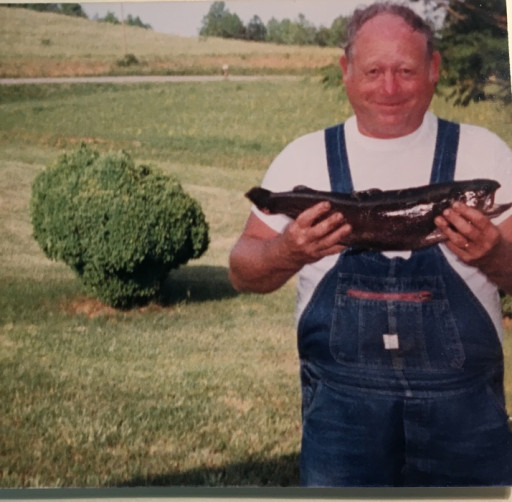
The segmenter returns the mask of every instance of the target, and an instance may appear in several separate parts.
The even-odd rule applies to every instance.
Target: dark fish
[[[372,190],[350,193],[328,192],[317,191],[304,186],[297,186],[291,191],[274,193],[260,187],[254,187],[246,195],[259,209],[268,214],[284,214],[294,219],[306,209],[322,201],[328,201],[331,205],[331,212],[341,212],[346,220],[352,227],[352,233],[342,241],[344,245],[373,250],[413,250],[443,241],[444,236],[434,223],[434,218],[455,202],[459,201],[480,210],[489,218],[496,217],[512,206],[512,202],[507,204],[494,205],[494,193],[501,185],[494,180],[482,179],[442,183],[391,191]]]

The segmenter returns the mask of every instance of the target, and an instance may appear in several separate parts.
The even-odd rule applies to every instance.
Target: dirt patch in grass
[[[154,303],[126,310],[117,309],[104,303],[97,299],[84,296],[68,301],[62,302],[61,307],[62,311],[69,315],[81,315],[91,319],[99,317],[113,317],[124,316],[136,313],[136,314],[151,313],[169,311],[171,307],[159,305]]]

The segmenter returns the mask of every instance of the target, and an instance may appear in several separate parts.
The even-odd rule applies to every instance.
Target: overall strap
[[[453,181],[459,140],[460,127],[458,123],[452,122],[439,118],[434,158],[431,173],[430,184]],[[327,159],[329,174],[331,185],[331,190],[346,193],[353,192],[353,186],[348,159],[345,141],[344,123],[330,127],[325,130],[325,139]]]
[[[349,165],[345,141],[344,124],[342,123],[325,129],[325,140],[328,168],[331,186],[331,190],[336,192],[349,193],[354,191]]]
[[[460,127],[458,123],[447,121],[443,119],[438,119],[438,127],[435,151],[431,174],[430,184],[445,182],[449,182],[454,180],[455,166],[458,148]]]

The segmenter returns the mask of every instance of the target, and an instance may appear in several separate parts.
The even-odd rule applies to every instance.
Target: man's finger
[[[315,223],[317,221],[324,218],[329,212],[331,208],[330,203],[326,201],[317,204],[303,211],[296,219],[298,225],[303,228],[308,227],[312,227]]]
[[[457,202],[451,207],[451,212],[452,212],[458,215],[478,229],[483,230],[488,226],[489,221],[487,217],[479,210],[461,203]]]

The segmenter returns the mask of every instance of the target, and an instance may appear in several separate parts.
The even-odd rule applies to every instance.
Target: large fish
[[[441,231],[434,225],[434,218],[457,201],[478,209],[489,218],[495,217],[512,207],[512,203],[498,205],[494,205],[494,195],[500,184],[494,180],[482,179],[442,183],[391,191],[371,190],[351,193],[325,192],[319,191],[303,186],[297,186],[291,191],[274,193],[260,187],[253,187],[246,195],[259,209],[268,214],[284,214],[294,219],[306,209],[322,201],[328,201],[331,205],[331,212],[341,212],[346,220],[352,227],[352,233],[342,241],[343,245],[374,250],[413,250],[443,241],[445,239]]]

